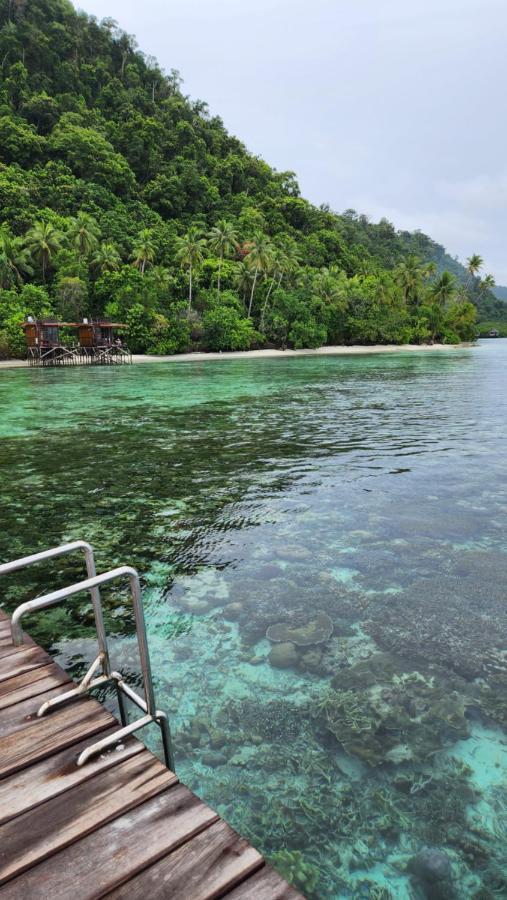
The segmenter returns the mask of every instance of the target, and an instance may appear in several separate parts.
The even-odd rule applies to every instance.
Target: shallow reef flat
[[[143,574],[148,629],[158,700],[171,716],[180,777],[257,847],[311,900],[488,900],[507,895],[505,840],[507,824],[507,643],[505,581],[507,566],[507,463],[504,450],[507,403],[506,349],[493,341],[478,352],[461,349],[436,354],[248,360],[181,366],[148,365],[119,372],[10,372],[0,385],[5,528],[0,535],[0,555],[8,558],[79,536],[95,544],[100,569],[128,558]],[[92,614],[85,597],[53,610],[30,624],[33,635],[76,675],[94,655]],[[104,597],[115,663],[139,680],[139,665],[127,592],[118,585]],[[43,590],[47,573],[31,569],[8,582],[4,594],[6,608]],[[51,574],[61,582],[82,575],[78,561],[60,561]],[[49,413],[40,403],[50,384]]]

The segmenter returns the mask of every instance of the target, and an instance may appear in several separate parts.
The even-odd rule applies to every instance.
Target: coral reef
[[[294,667],[298,664],[298,655],[294,644],[290,642],[284,642],[277,644],[271,648],[268,658],[273,667],[284,669]]]
[[[311,900],[312,897],[319,897],[314,892],[319,879],[319,872],[315,865],[305,861],[303,854],[297,850],[289,851],[291,850],[283,849],[272,854],[270,861],[283,877],[304,893],[304,896]]]
[[[318,610],[315,616],[303,625],[297,625],[289,623],[282,623],[269,626],[266,632],[266,637],[273,642],[291,642],[298,646],[307,646],[322,643],[329,639],[333,631],[333,624],[327,613]]]
[[[416,671],[394,674],[395,660],[385,654],[378,654],[366,662],[361,662],[335,676],[331,687],[316,702],[314,715],[325,722],[326,727],[349,754],[354,755],[373,766],[383,763],[399,764],[409,760],[425,762],[431,754],[452,742],[468,735],[468,725],[465,716],[466,701],[464,697],[448,683],[442,684],[436,681],[434,676],[427,677]]]

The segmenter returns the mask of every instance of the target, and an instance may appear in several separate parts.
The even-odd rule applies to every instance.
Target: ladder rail
[[[22,617],[26,614],[55,605],[71,596],[83,592],[90,592],[94,609],[99,647],[99,655],[90,667],[78,687],[49,700],[41,706],[37,714],[39,718],[53,707],[85,693],[92,688],[108,682],[115,684],[119,701],[122,729],[85,749],[79,756],[77,764],[82,765],[87,759],[131,733],[153,722],[161,729],[165,761],[168,768],[174,771],[174,755],[168,719],[165,713],[156,707],[139,574],[133,567],[124,565],[101,574],[96,575],[93,548],[85,541],[77,541],[61,546],[0,565],[0,575],[7,574],[43,560],[54,558],[81,548],[85,553],[88,577],[81,581],[25,602],[17,607],[11,618],[11,629],[14,645],[19,646],[23,644]],[[124,680],[120,673],[111,671],[99,589],[101,585],[128,576],[133,605],[145,698],[140,697]],[[133,701],[145,714],[141,719],[129,724],[124,703],[124,696]],[[96,678],[92,677],[100,664],[104,674]]]

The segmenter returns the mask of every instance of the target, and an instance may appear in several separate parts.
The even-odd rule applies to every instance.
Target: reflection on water
[[[10,558],[80,536],[96,544],[100,569],[128,560],[145,572],[147,617],[159,703],[172,715],[181,777],[262,851],[311,898],[507,897],[506,687],[505,576],[507,569],[507,500],[505,438],[507,408],[506,341],[490,341],[475,349],[426,354],[154,364],[118,370],[10,371],[0,372],[2,511],[1,558]],[[93,627],[86,599],[40,617],[32,632],[78,671],[94,654]],[[116,661],[138,679],[131,611],[122,585],[105,596]],[[66,561],[10,579],[3,597],[7,608],[53,584],[81,576],[80,561]]]

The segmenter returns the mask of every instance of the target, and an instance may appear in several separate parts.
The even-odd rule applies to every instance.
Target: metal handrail
[[[139,576],[136,570],[129,566],[122,566],[96,576],[93,549],[87,542],[77,541],[1,565],[0,575],[15,571],[45,559],[50,559],[80,549],[85,551],[88,578],[65,588],[60,589],[21,604],[12,614],[11,629],[14,646],[20,646],[23,642],[23,633],[21,627],[21,619],[25,614],[54,605],[67,598],[83,591],[90,591],[94,609],[99,647],[99,655],[94,661],[77,687],[45,702],[38,711],[37,716],[41,717],[52,708],[87,692],[92,688],[113,681],[116,687],[119,703],[122,728],[111,735],[85,749],[76,761],[79,767],[91,756],[116,743],[126,736],[150,723],[155,722],[161,730],[166,765],[174,772],[174,756],[167,714],[156,708]],[[143,680],[145,700],[125,683],[120,673],[111,671],[99,589],[100,585],[128,575],[133,604]],[[147,714],[129,725],[123,698],[124,694]],[[100,665],[104,674],[94,679],[94,674]]]

